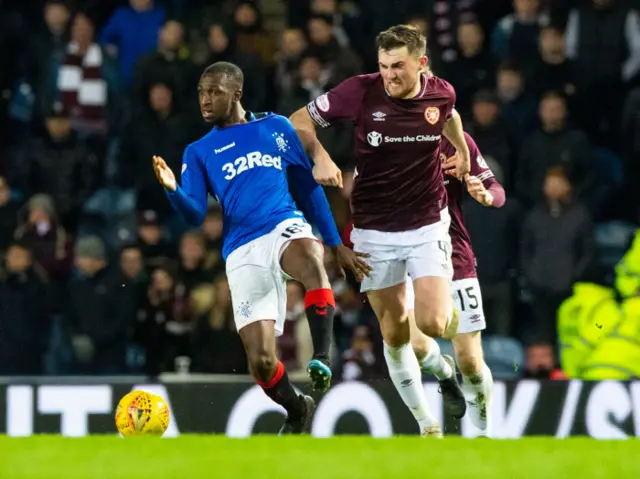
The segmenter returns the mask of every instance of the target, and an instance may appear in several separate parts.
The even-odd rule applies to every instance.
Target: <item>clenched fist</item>
[[[342,174],[340,170],[330,157],[324,148],[320,148],[313,159],[314,163],[313,172],[314,179],[320,184],[326,186],[336,186],[342,188],[343,186]]]

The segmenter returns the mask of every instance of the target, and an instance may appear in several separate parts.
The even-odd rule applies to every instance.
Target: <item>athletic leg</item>
[[[453,296],[457,308],[461,311],[459,333],[453,340],[454,350],[459,368],[463,377],[462,390],[466,399],[472,424],[479,429],[479,436],[491,436],[491,402],[493,386],[493,379],[490,371],[484,360],[481,339],[481,332],[486,326],[483,310],[481,293],[477,278],[467,278],[454,281],[453,288]]]
[[[384,289],[367,291],[369,301],[379,321],[384,343],[384,355],[391,379],[399,394],[416,419],[423,435],[441,437],[442,435],[440,426],[430,411],[423,386],[419,364],[411,346],[409,327],[405,305],[405,284],[401,283]]]
[[[398,245],[406,244],[407,232],[387,233],[354,228],[351,237],[355,251],[369,254],[367,261],[372,268],[370,274],[362,280],[361,290],[367,293],[368,299],[378,319],[383,339],[384,355],[391,379],[400,396],[412,413],[417,421],[422,435],[438,437],[442,436],[441,428],[429,409],[423,384],[419,365],[411,346],[409,326],[407,319],[405,280],[407,276],[407,268],[406,257],[410,248]]]
[[[413,308],[414,297],[412,282],[407,280],[407,306],[412,348],[419,362],[421,371],[425,374],[432,374],[437,378],[444,401],[444,407],[449,414],[456,418],[461,418],[466,413],[466,403],[465,398],[457,380],[454,360],[449,356],[441,354],[440,346],[434,339],[422,333],[416,325]]]
[[[490,370],[484,361],[481,343],[481,331],[460,334],[452,341],[458,364],[463,376],[462,390],[466,399],[471,422],[479,431],[478,435],[488,437],[491,433],[491,403],[493,387],[493,378]]]
[[[297,434],[309,431],[314,405],[313,399],[296,393],[281,362],[276,357],[276,336],[283,333],[286,310],[286,282],[279,264],[279,232],[275,230],[270,233],[254,240],[233,251],[227,258],[226,269],[234,312],[234,320],[245,349],[252,374],[267,396],[286,410],[287,418],[280,434]]]
[[[442,338],[450,340],[457,334],[459,318],[459,313],[453,306],[451,298],[451,281],[453,277],[453,268],[451,258],[452,251],[451,240],[448,232],[450,221],[447,214],[440,222],[431,225],[423,231],[423,241],[412,248],[407,259],[407,270],[412,280],[415,294],[415,302],[414,306],[416,325],[421,332],[432,338]]]
[[[416,278],[413,282],[415,294],[415,318],[418,329],[424,334],[432,338],[439,337],[446,339],[452,339],[457,332],[459,321],[459,313],[453,306],[451,298],[451,290],[450,281],[446,278],[435,276],[422,276]]]
[[[332,289],[324,265],[324,250],[322,246],[317,240],[309,238],[301,238],[290,241],[283,252],[281,258],[281,267],[286,274],[302,283],[306,291],[305,298],[305,310],[310,329],[314,350],[314,356],[307,367],[314,389],[323,391],[329,388],[332,374],[330,366],[330,350],[332,339],[335,308],[335,302]]]
[[[276,357],[276,349],[274,325],[274,320],[260,320],[246,325],[238,330],[246,352],[251,372],[255,380],[263,389],[266,395],[287,411],[287,418],[280,432],[282,434],[298,434],[310,431],[314,406],[313,399],[307,396],[298,395],[294,389],[282,364]]]
[[[421,371],[426,374],[432,374],[439,380],[451,378],[456,371],[441,353],[440,347],[434,339],[423,334],[416,326],[413,311],[411,310],[407,312],[410,325],[411,344],[420,365]]]

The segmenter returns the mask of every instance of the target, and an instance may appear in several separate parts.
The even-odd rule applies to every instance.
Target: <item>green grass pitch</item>
[[[82,438],[65,438],[57,436],[35,436],[27,438],[0,437],[0,479],[228,479],[232,478],[317,479],[339,478],[350,479],[400,478],[483,479],[640,478],[640,442],[634,439],[625,441],[600,441],[582,438],[559,440],[551,438],[530,438],[515,440],[498,440],[447,438],[442,440],[413,437],[398,437],[387,439],[375,439],[368,437],[335,437],[328,439],[300,437],[257,436],[247,439],[231,439],[221,436],[186,435],[173,439],[142,438],[124,439],[108,436],[94,436]]]

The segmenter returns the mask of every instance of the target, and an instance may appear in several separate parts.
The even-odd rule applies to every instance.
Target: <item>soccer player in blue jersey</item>
[[[200,107],[204,120],[214,126],[210,133],[187,147],[183,157],[180,185],[162,158],[153,157],[154,170],[172,205],[189,223],[200,225],[205,217],[208,193],[219,201],[223,210],[223,254],[231,293],[236,325],[243,342],[253,376],[268,396],[287,410],[287,418],[280,432],[285,435],[309,432],[314,403],[311,397],[296,393],[281,362],[277,360],[275,337],[283,332],[286,309],[286,278],[295,278],[306,288],[306,311],[314,347],[314,357],[307,368],[315,388],[325,390],[330,384],[331,372],[329,358],[335,302],[323,262],[323,249],[289,191],[287,172],[292,178],[300,207],[317,226],[326,245],[331,247],[340,268],[350,268],[360,280],[369,273],[370,267],[359,256],[343,245],[322,187],[315,182],[307,155],[316,145],[309,137],[299,136],[287,118],[271,113],[253,114],[244,110],[241,104],[243,81],[243,72],[232,63],[218,62],[207,68],[201,76],[198,87]]]

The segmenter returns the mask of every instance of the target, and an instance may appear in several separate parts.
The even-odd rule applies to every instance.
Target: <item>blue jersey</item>
[[[317,227],[329,247],[341,243],[323,188],[314,181],[312,167],[292,124],[284,117],[270,113],[256,120],[253,116],[249,122],[222,128],[215,128],[201,139],[189,145],[184,152],[181,174],[181,185],[173,192],[166,191],[172,206],[191,224],[199,225],[203,222],[207,208],[207,194],[214,196],[221,205],[223,212],[223,258],[227,258],[230,253],[241,246],[272,231],[282,221],[292,218],[306,219],[303,212],[299,210],[289,190],[287,171],[298,193],[296,197],[300,207]]]

